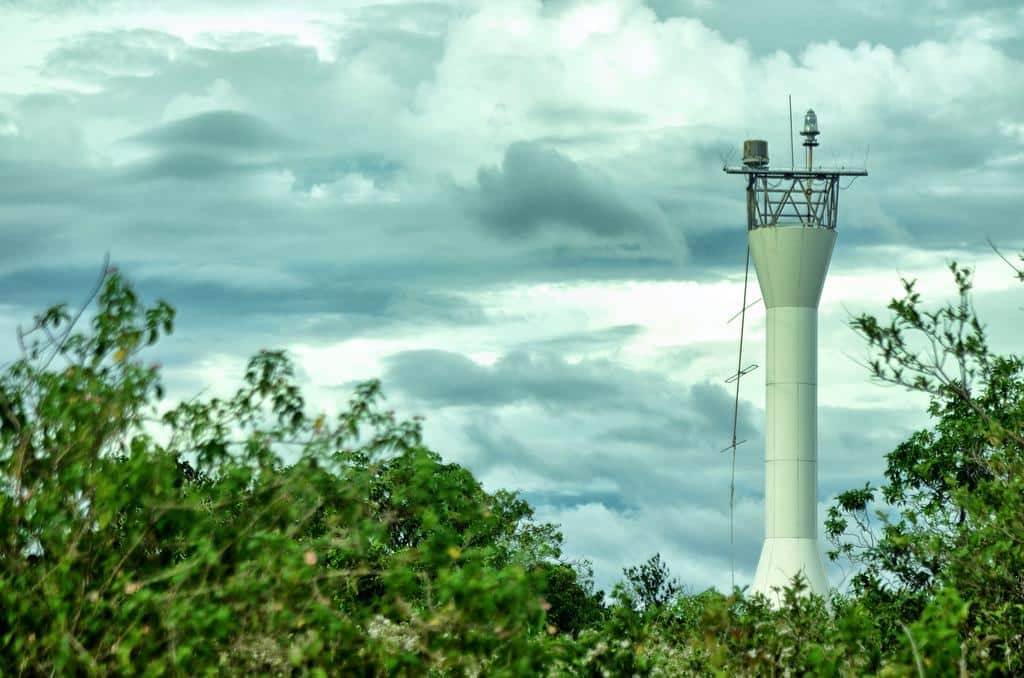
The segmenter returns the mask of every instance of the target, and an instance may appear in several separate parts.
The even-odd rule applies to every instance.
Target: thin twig
[[[1003,255],[1000,251],[994,244],[990,238],[986,237],[986,240],[995,253],[1019,276],[1024,276],[1024,270],[1018,268]]]
[[[924,678],[926,676],[920,654],[918,650],[917,645],[908,627],[903,622],[899,622],[901,627],[907,636],[910,642],[915,665],[919,678]]]
[[[99,292],[109,272],[109,266],[110,252],[106,251],[102,270],[98,280],[92,292],[73,318],[68,325],[61,340],[50,357],[43,365],[39,371],[45,371],[56,355],[60,352],[70,335],[72,330],[85,311]]]

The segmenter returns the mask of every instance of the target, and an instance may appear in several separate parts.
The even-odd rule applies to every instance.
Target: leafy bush
[[[23,354],[0,374],[0,668],[4,675],[484,675],[493,676],[1020,675],[1024,667],[1024,359],[993,354],[970,302],[971,272],[952,265],[959,301],[927,312],[910,281],[887,324],[865,314],[852,322],[877,356],[869,365],[876,378],[930,394],[934,426],[914,433],[887,456],[885,483],[843,492],[827,515],[833,558],[848,558],[856,566],[851,593],[820,599],[797,578],[784,592],[777,610],[762,596],[685,591],[658,555],[626,570],[608,598],[595,589],[589,563],[563,561],[558,527],[536,521],[530,505],[510,491],[486,492],[468,470],[444,460],[423,443],[419,419],[400,420],[383,408],[380,383],[361,383],[338,415],[309,415],[285,353],[263,350],[249,361],[241,386],[231,398],[190,399],[160,414],[159,365],[145,365],[138,355],[173,329],[174,311],[165,301],[144,309],[131,287],[112,268],[103,276],[90,333],[76,332],[77,321],[63,304],[43,312],[20,338]],[[874,525],[871,515],[879,499],[893,510]]]
[[[994,355],[971,302],[972,272],[952,262],[950,269],[957,287],[958,301],[931,311],[923,309],[913,281],[904,281],[905,296],[889,304],[894,317],[887,325],[866,314],[852,323],[878,357],[869,362],[872,374],[880,380],[929,394],[934,428],[918,431],[889,454],[881,496],[898,514],[893,518],[881,513],[882,532],[876,537],[868,524],[868,510],[878,491],[869,486],[842,494],[829,512],[826,528],[835,548],[831,557],[848,556],[862,567],[854,580],[855,590],[870,607],[882,613],[888,642],[908,643],[915,629],[919,639],[904,648],[918,654],[914,666],[933,672],[928,663],[1015,674],[1024,673],[1024,444],[1024,361],[1017,355]],[[844,539],[852,528],[855,541]]]
[[[74,333],[67,308],[58,306],[37,317],[35,330],[49,336],[49,344],[37,341],[0,378],[0,443],[4,492],[0,506],[0,662],[11,673],[186,675],[251,671],[289,673],[422,673],[428,669],[526,674],[541,668],[544,648],[529,638],[544,629],[543,572],[536,567],[560,555],[560,536],[552,526],[534,523],[530,506],[510,493],[487,494],[465,468],[445,463],[423,445],[418,421],[400,421],[381,408],[378,382],[359,385],[347,409],[332,419],[308,416],[285,354],[262,350],[248,365],[243,385],[232,398],[186,401],[157,418],[153,400],[163,396],[157,366],[145,367],[137,354],[172,329],[174,311],[163,301],[146,310],[119,274],[111,271],[103,286],[91,334]],[[145,430],[145,423],[165,428],[169,442],[160,445]],[[57,354],[68,365],[47,369]]]

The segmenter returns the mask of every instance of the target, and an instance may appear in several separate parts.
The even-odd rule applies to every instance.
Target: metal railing
[[[765,175],[751,174],[748,181],[747,196],[748,229],[784,225],[800,225],[807,227],[834,229],[837,221],[838,205],[838,176],[832,175],[782,177],[777,179]]]

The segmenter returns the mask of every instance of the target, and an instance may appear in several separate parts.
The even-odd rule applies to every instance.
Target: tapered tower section
[[[766,141],[745,141],[743,167],[725,168],[727,173],[747,176],[748,241],[767,312],[766,368],[765,539],[751,590],[779,602],[772,588],[788,586],[798,572],[803,574],[811,591],[823,596],[829,591],[817,537],[817,375],[817,344],[818,306],[837,235],[838,184],[840,177],[867,175],[865,170],[814,168],[813,152],[819,134],[815,113],[808,110],[802,134],[807,157],[807,169],[770,169]]]

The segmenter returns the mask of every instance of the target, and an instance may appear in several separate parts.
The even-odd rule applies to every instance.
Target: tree
[[[487,492],[467,469],[445,461],[423,442],[419,419],[401,420],[384,408],[380,382],[363,382],[337,415],[309,414],[284,351],[262,350],[249,361],[241,386],[231,398],[188,399],[159,416],[154,401],[163,397],[158,365],[145,366],[138,354],[173,329],[174,310],[162,301],[147,310],[116,271],[104,269],[91,332],[74,332],[78,318],[61,305],[38,315],[33,329],[19,336],[24,354],[0,374],[0,673],[16,675],[184,675],[225,673],[399,675],[762,675],[766,674],[891,675],[976,672],[1004,675],[1024,674],[1024,361],[992,353],[970,301],[970,272],[953,265],[960,300],[927,312],[910,281],[886,325],[866,314],[853,321],[876,355],[869,361],[875,377],[929,393],[933,426],[915,433],[888,455],[885,483],[844,492],[829,512],[827,527],[835,557],[851,557],[859,566],[853,595],[824,600],[800,594],[801,581],[784,590],[781,610],[741,593],[687,595],[658,555],[625,571],[606,606],[586,563],[564,563],[557,526],[535,521],[532,507],[513,492]],[[896,509],[876,530],[869,520],[878,499]],[[169,434],[162,444],[151,436],[153,426]]]
[[[530,506],[511,493],[487,494],[465,469],[446,463],[424,445],[418,420],[401,421],[382,409],[379,382],[358,385],[346,409],[332,418],[309,415],[284,351],[263,350],[249,361],[242,386],[230,399],[186,400],[158,417],[155,401],[163,397],[158,365],[145,366],[138,354],[173,329],[174,310],[163,301],[147,309],[116,270],[104,267],[92,332],[76,332],[76,320],[62,304],[37,316],[34,328],[18,339],[37,337],[0,378],[0,673],[36,675],[268,673],[422,674],[431,670],[533,676],[545,665],[543,592],[544,578],[537,567],[560,553],[560,536],[553,526],[535,523]],[[157,444],[144,425],[163,427],[169,442]]]
[[[626,579],[624,587],[630,598],[635,601],[639,609],[655,611],[661,609],[676,598],[682,589],[678,581],[670,576],[670,572],[667,565],[660,560],[660,553],[656,554],[640,565],[623,569]]]
[[[603,620],[605,614],[604,601],[604,591],[594,589],[592,569],[588,563],[545,562],[539,565],[544,577],[544,597],[549,607],[547,614],[548,624],[557,632],[575,635],[585,628],[591,628]]]
[[[862,567],[853,580],[855,590],[880,611],[889,636],[911,638],[907,625],[921,617],[945,620],[982,665],[1012,673],[1024,672],[1024,578],[1024,361],[1018,356],[994,354],[971,300],[972,271],[953,263],[949,266],[957,288],[958,300],[931,311],[923,309],[914,281],[903,280],[904,296],[888,305],[893,315],[887,324],[866,313],[854,319],[853,326],[866,340],[873,355],[868,364],[875,379],[929,395],[934,428],[917,431],[887,456],[886,481],[880,488],[866,487],[842,493],[829,511],[826,529],[834,548],[831,558],[849,557]],[[878,497],[897,511],[892,519],[883,515],[880,533],[871,528],[869,510]],[[1024,280],[1024,272],[1014,267],[1018,279]]]

